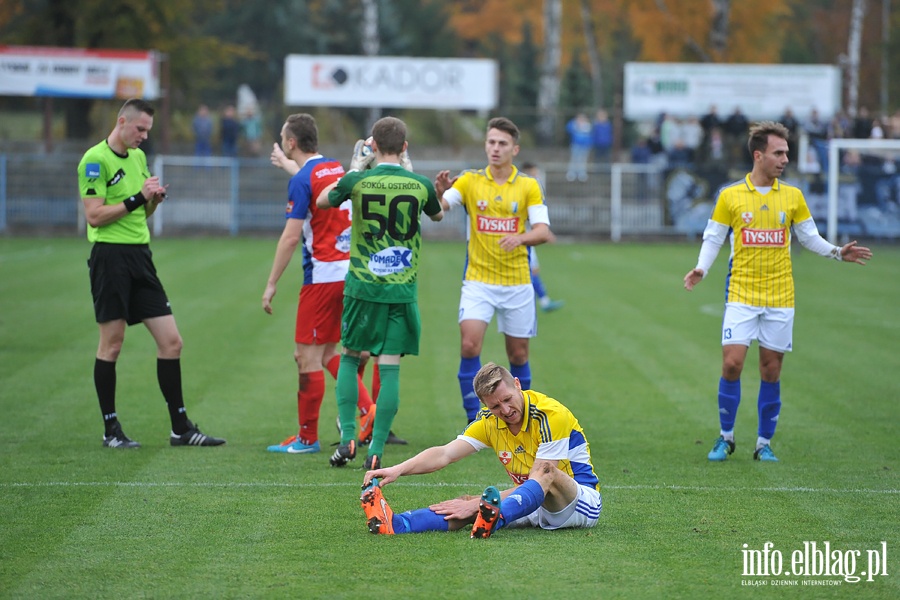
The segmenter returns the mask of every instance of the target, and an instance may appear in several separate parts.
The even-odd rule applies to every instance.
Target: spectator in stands
[[[660,143],[667,154],[670,154],[675,147],[678,136],[678,125],[674,116],[667,113],[662,113],[659,128]]]
[[[707,165],[725,166],[726,159],[726,155],[724,139],[721,127],[714,127],[705,139],[702,154]]]
[[[786,107],[785,111],[779,119],[779,122],[786,127],[789,133],[788,142],[788,152],[789,164],[797,164],[798,159],[799,139],[800,124],[794,115],[791,107]]]
[[[195,140],[195,155],[204,157],[211,155],[211,141],[213,130],[213,124],[209,114],[209,109],[205,104],[201,104],[198,109],[193,119],[192,124]]]
[[[242,127],[244,136],[247,142],[249,153],[254,156],[259,155],[261,148],[260,140],[262,132],[262,121],[256,106],[249,105],[242,116]]]
[[[236,117],[236,111],[234,105],[227,105],[224,110],[220,122],[220,135],[222,155],[230,157],[236,157],[238,140],[240,134],[241,126]]]
[[[681,136],[688,154],[688,160],[693,165],[699,158],[699,150],[704,138],[704,132],[699,120],[696,116],[690,116],[683,121],[682,125]]]
[[[588,180],[587,164],[593,142],[592,137],[592,123],[584,113],[579,113],[567,123],[567,131],[570,137],[570,159],[567,174],[567,180],[571,182],[577,179],[583,182]]]
[[[852,137],[858,139],[867,139],[871,137],[873,123],[873,119],[871,118],[867,107],[864,106],[859,108],[857,114],[852,123]]]
[[[842,111],[834,115],[828,125],[828,139],[838,139],[847,137],[850,126],[849,118]]]
[[[631,148],[631,162],[638,164],[648,164],[651,162],[652,152],[649,146],[648,138],[644,137],[640,137]]]
[[[884,139],[885,135],[880,119],[874,119],[872,123],[872,127],[870,133],[870,139]]]
[[[827,148],[828,126],[820,117],[817,109],[813,108],[810,113],[809,119],[803,124],[803,128],[808,137],[809,145],[815,150],[817,161],[821,169],[825,170],[827,163]]]
[[[613,141],[613,129],[606,110],[601,109],[597,111],[592,127],[592,136],[595,162],[600,163],[609,163],[611,158],[611,152]]]
[[[717,108],[716,105],[711,105],[708,113],[702,116],[700,120],[700,124],[702,127],[704,134],[704,138],[708,140],[713,130],[722,127],[723,123],[717,112]]]
[[[749,128],[749,122],[746,116],[742,112],[741,108],[737,106],[725,122],[723,128],[725,135],[726,146],[728,159],[731,164],[747,162],[743,159],[747,156],[747,151],[744,146],[744,142]]]
[[[892,139],[900,139],[900,108],[894,112],[894,114],[888,119],[887,126],[887,132],[888,136]]]

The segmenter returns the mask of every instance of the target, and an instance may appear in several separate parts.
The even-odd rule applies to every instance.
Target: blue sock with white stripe
[[[516,488],[508,497],[501,501],[500,508],[501,517],[498,521],[497,528],[504,526],[508,523],[515,521],[532,513],[540,507],[544,500],[545,495],[543,489],[537,481],[529,480]]]
[[[719,413],[721,428],[722,431],[733,431],[737,412],[741,397],[741,388],[740,379],[733,381],[729,381],[720,377],[718,397]]]
[[[758,436],[770,440],[774,435],[781,407],[780,390],[780,382],[768,383],[770,382],[761,381],[758,399]]]
[[[479,400],[474,390],[473,381],[475,376],[481,368],[480,356],[469,358],[461,357],[458,375],[459,383],[463,402],[463,406],[469,422],[474,420],[481,405]]]
[[[523,365],[516,365],[510,364],[510,373],[519,380],[522,390],[531,390],[532,375],[530,369],[530,365],[527,360]]]

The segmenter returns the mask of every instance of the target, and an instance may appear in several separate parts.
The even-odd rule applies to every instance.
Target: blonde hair
[[[505,382],[511,387],[515,388],[515,379],[509,371],[505,368],[492,362],[488,362],[478,371],[473,380],[473,385],[476,395],[482,400],[493,393],[501,382]]]

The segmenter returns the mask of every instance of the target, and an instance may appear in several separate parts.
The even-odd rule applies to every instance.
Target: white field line
[[[86,487],[185,488],[284,488],[294,489],[333,487],[359,487],[357,483],[295,483],[273,482],[142,482],[138,481],[126,482],[80,482],[53,481],[49,482],[0,482],[0,488],[12,489],[21,488]],[[838,494],[880,494],[891,495],[900,494],[900,489],[840,488],[820,488],[797,486],[758,487],[754,488],[737,487],[690,486],[659,484],[643,484],[639,485],[601,485],[601,492],[610,490],[633,491],[645,490],[732,493],[758,492],[773,493]],[[471,483],[423,482],[403,482],[392,485],[409,487],[432,488],[452,487],[459,488],[481,488],[484,484]]]

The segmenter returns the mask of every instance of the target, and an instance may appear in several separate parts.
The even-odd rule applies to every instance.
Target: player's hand
[[[273,149],[270,155],[270,160],[271,164],[279,168],[284,168],[285,162],[288,160],[282,149],[278,143],[273,143]]]
[[[349,171],[362,171],[370,167],[375,158],[375,155],[368,141],[359,139],[355,144],[349,166]]]
[[[451,187],[458,178],[458,176],[454,177],[451,179],[449,175],[449,170],[441,170],[434,179],[434,184],[438,199],[440,199],[445,191]]]
[[[273,314],[273,309],[271,303],[276,293],[276,285],[269,283],[267,285],[262,298],[262,307],[264,311],[268,314]]]
[[[399,478],[400,473],[396,466],[380,469],[370,470],[365,473],[364,478],[363,487],[368,486],[373,478],[379,478],[379,487],[382,487],[395,481]]]
[[[869,260],[873,257],[871,250],[866,247],[857,246],[857,241],[854,240],[845,245],[841,248],[841,257],[844,262],[853,262],[862,265],[866,264],[865,260]]]
[[[704,274],[703,270],[699,268],[695,268],[690,271],[685,275],[684,280],[684,288],[688,291],[692,291],[695,285],[701,281],[702,281]]]
[[[512,235],[508,235],[503,237],[499,240],[499,244],[502,249],[509,252],[523,244],[523,241],[520,234],[516,234]]]
[[[456,519],[465,520],[472,518],[477,514],[479,508],[480,496],[466,495],[457,498],[440,502],[429,506],[429,509],[438,514],[444,516],[444,520]]]

